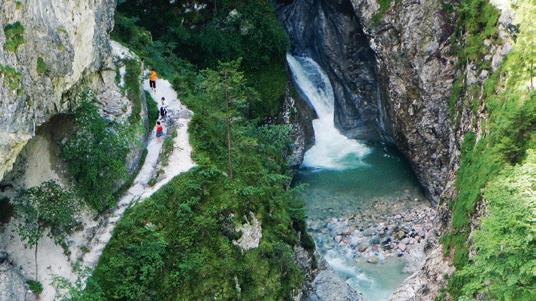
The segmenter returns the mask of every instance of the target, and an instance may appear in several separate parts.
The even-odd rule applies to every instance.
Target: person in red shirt
[[[161,141],[164,134],[163,131],[163,126],[162,126],[160,121],[157,121],[156,130],[156,136],[159,142],[160,141]]]

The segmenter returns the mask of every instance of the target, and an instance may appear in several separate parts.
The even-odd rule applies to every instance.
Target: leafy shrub
[[[16,214],[19,220],[18,228],[18,232],[23,241],[25,241],[31,246],[35,247],[35,276],[38,280],[38,264],[37,259],[38,243],[42,236],[48,231],[48,236],[54,239],[55,243],[65,248],[65,239],[75,228],[79,223],[77,219],[77,214],[79,210],[79,205],[77,200],[71,192],[63,189],[56,181],[51,180],[41,184],[40,186],[30,188],[21,192],[19,196],[15,199],[14,205]]]
[[[43,58],[42,57],[38,57],[37,60],[36,69],[38,73],[38,74],[42,75],[46,73],[48,71],[48,67]]]
[[[39,295],[41,294],[43,290],[43,286],[42,285],[39,281],[29,280],[27,282],[29,288],[35,295]]]
[[[471,263],[463,268],[456,276],[459,280],[464,282],[462,294],[466,297],[472,297],[478,293],[490,300],[536,300],[536,292],[531,288],[536,282],[536,276],[533,272],[536,268],[536,255],[534,251],[536,247],[536,238],[531,233],[535,216],[534,210],[536,202],[533,196],[536,194],[536,188],[533,183],[536,178],[536,151],[529,151],[529,155],[524,164],[502,170],[499,176],[490,182],[485,189],[484,198],[489,209],[486,216],[481,221],[480,229],[474,233],[474,247],[478,254],[471,259]]]
[[[6,37],[6,40],[4,44],[4,50],[12,52],[16,52],[19,46],[25,43],[24,36],[24,27],[21,23],[17,21],[17,22],[10,24],[4,25],[4,33]]]
[[[106,248],[106,253],[102,258],[98,268],[95,272],[95,276],[99,279],[99,283],[102,287],[106,288],[105,293],[108,300],[156,300],[149,297],[154,294],[152,291],[161,275],[164,265],[164,257],[167,245],[163,235],[159,231],[155,225],[141,220],[135,220],[129,216],[122,220],[115,231],[121,232],[125,237],[120,240],[113,240]],[[125,254],[121,256],[106,256],[106,254]]]
[[[77,274],[76,280],[72,282],[65,278],[58,276],[54,276],[53,279],[52,284],[56,290],[56,300],[63,301],[105,301],[106,299],[102,290],[92,278],[87,279],[91,274],[90,269],[82,269],[76,264],[73,271]]]
[[[76,198],[73,193],[62,188],[57,182],[50,180],[36,187],[33,187],[23,191],[14,201],[16,214],[21,220],[21,224],[19,228],[19,233],[23,239],[28,241],[30,245],[35,245],[48,228],[48,235],[53,238],[57,244],[62,244],[69,233],[71,233],[79,223],[77,219],[77,213],[79,210],[79,205]]]
[[[126,164],[126,157],[128,153],[128,147],[126,139],[119,131],[116,125],[109,122],[99,115],[97,108],[94,104],[94,95],[89,92],[85,92],[80,95],[80,105],[75,112],[76,131],[62,146],[61,156],[68,163],[68,171],[75,180],[77,189],[90,207],[100,212],[112,207],[115,203],[113,192],[117,187],[117,183],[124,179],[127,173]]]

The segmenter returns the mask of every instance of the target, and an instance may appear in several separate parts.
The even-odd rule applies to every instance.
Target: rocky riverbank
[[[356,260],[361,260],[371,264],[383,263],[389,257],[399,257],[406,262],[404,272],[413,273],[421,267],[425,255],[424,251],[430,238],[435,238],[437,234],[434,229],[433,222],[437,212],[427,202],[420,199],[405,196],[393,200],[379,199],[370,206],[359,212],[326,220],[317,219],[308,221],[308,227],[320,249],[338,249]]]

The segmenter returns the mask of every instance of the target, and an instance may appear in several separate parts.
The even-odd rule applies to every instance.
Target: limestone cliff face
[[[455,66],[456,60],[449,39],[453,32],[454,17],[443,10],[442,1],[423,1],[403,0],[398,2],[382,16],[378,16],[380,7],[375,0],[351,0],[352,4],[370,40],[371,47],[376,55],[383,88],[386,94],[386,107],[392,126],[395,143],[411,162],[418,178],[434,201],[438,201],[457,162],[459,143],[452,135],[448,106],[452,85],[455,78]]]
[[[53,116],[70,110],[74,106],[71,102],[74,97],[69,97],[83,81],[96,88],[111,80],[113,85],[113,74],[111,66],[111,51],[109,43],[109,32],[113,26],[114,0],[85,0],[71,1],[35,0],[0,0],[0,181],[11,168],[17,156],[29,139],[36,134],[34,130]],[[19,29],[18,38],[22,40],[15,49],[8,45],[13,45],[14,37],[10,29],[15,25]]]

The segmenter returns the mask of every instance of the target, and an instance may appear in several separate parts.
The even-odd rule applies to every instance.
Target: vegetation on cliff
[[[536,94],[533,81],[535,70],[532,63],[536,58],[534,51],[536,44],[534,33],[536,29],[532,21],[536,16],[536,8],[527,1],[521,1],[515,9],[520,26],[514,46],[501,65],[484,84],[481,97],[486,109],[488,118],[483,125],[481,136],[477,137],[474,133],[468,133],[463,144],[461,165],[457,177],[458,196],[451,204],[452,216],[451,229],[443,239],[447,253],[454,254],[454,263],[457,270],[449,282],[448,292],[456,300],[488,299],[493,300],[536,300],[536,277],[534,273],[536,266],[536,241],[534,235],[535,206],[534,201],[534,152],[536,148]],[[479,225],[476,231],[471,232],[471,221],[475,218],[480,218]],[[476,217],[478,203],[483,204],[482,217]],[[479,29],[486,31],[486,27]]]
[[[112,123],[101,117],[95,104],[94,95],[88,92],[80,94],[80,105],[74,114],[76,130],[65,142],[62,146],[61,157],[67,163],[68,171],[75,181],[78,194],[83,198],[90,207],[100,212],[110,208],[115,205],[116,200],[114,193],[117,189],[117,183],[127,177],[126,158],[129,151],[128,141],[119,125]]]

